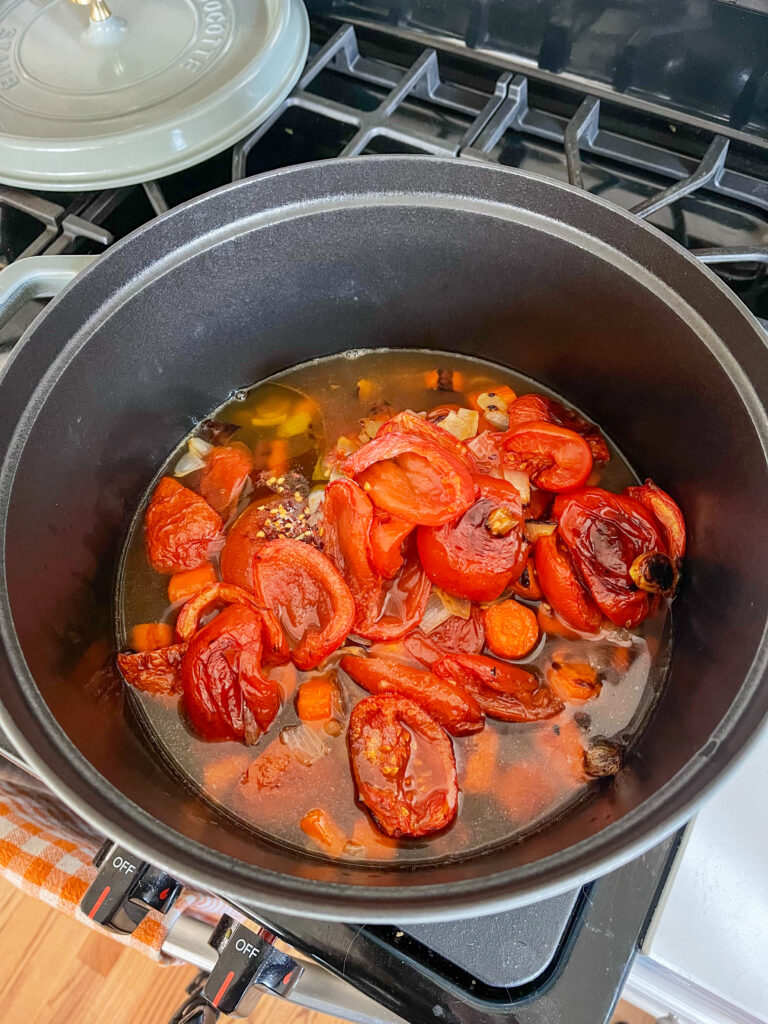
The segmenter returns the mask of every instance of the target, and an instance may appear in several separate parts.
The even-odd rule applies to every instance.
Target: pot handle
[[[99,255],[44,255],[27,257],[11,264],[0,271],[0,329],[28,302],[40,298],[52,298],[67,286],[81,271],[86,269]]]

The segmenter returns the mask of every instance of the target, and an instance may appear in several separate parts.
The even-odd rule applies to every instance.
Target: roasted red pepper
[[[253,594],[233,584],[215,583],[202,589],[183,605],[176,622],[176,634],[179,641],[189,641],[198,629],[202,618],[215,609],[224,605],[239,604],[259,614],[263,622],[264,660],[269,663],[278,664],[288,660],[288,651],[283,634],[276,616],[271,610],[261,606]]]
[[[200,494],[217,512],[225,516],[233,511],[253,467],[253,460],[250,451],[242,444],[237,443],[231,446],[213,448],[207,456],[199,485]]]
[[[544,490],[559,492],[583,486],[592,471],[593,459],[588,443],[575,431],[549,422],[531,421],[511,428],[500,436],[499,443],[506,466],[526,472],[537,487]]]
[[[256,552],[254,573],[257,597],[263,605],[276,612],[292,649],[292,658],[297,667],[303,670],[313,669],[342,643],[352,628],[355,618],[355,605],[353,596],[344,580],[330,560],[315,548],[300,541],[290,540],[274,540],[264,545]]]
[[[345,655],[340,660],[341,668],[357,683],[371,693],[393,692],[409,698],[416,702],[449,732],[455,735],[463,735],[479,731],[484,725],[484,715],[474,698],[458,684],[435,675],[429,671],[415,668],[386,657]]]
[[[654,607],[654,597],[642,590],[638,590],[630,575],[630,568],[637,557],[652,552],[665,552],[665,545],[655,520],[643,504],[631,497],[613,494],[600,488],[586,488],[569,495],[562,495],[555,501],[554,512],[558,522],[558,533],[567,546],[577,570],[589,589],[598,607],[612,623],[630,629],[640,624]],[[546,587],[539,569],[539,577],[546,594]],[[551,595],[547,594],[548,599],[554,604]]]
[[[686,528],[681,510],[673,499],[650,479],[646,479],[644,486],[625,487],[624,494],[642,503],[652,514],[659,526],[666,543],[666,551],[670,558],[679,566],[685,553],[686,545]]]
[[[417,534],[419,554],[426,573],[435,584],[448,593],[475,601],[489,601],[499,597],[511,581],[519,576],[525,565],[528,548],[522,529],[522,509],[519,491],[506,481],[486,476],[474,476],[479,497],[470,509],[453,521],[438,527],[419,527]]]
[[[446,653],[481,653],[485,640],[485,633],[482,613],[474,606],[468,619],[464,619],[458,616],[452,616],[427,635],[416,629],[405,638],[403,642],[410,655],[429,667]]]
[[[370,558],[375,569],[386,579],[393,579],[402,566],[404,559],[402,551],[403,543],[414,528],[413,524],[389,515],[379,509],[375,509],[369,535],[370,545]]]
[[[555,533],[538,539],[535,546],[535,566],[539,584],[548,602],[563,621],[578,631],[586,633],[596,633],[601,627],[602,615],[588,591],[577,576],[568,553],[561,545]]]
[[[182,675],[185,709],[194,730],[205,740],[233,740],[251,744],[271,725],[280,707],[280,694],[276,683],[263,675],[261,669],[262,639],[262,620],[260,615],[241,605],[233,605],[226,608],[192,637],[182,663]]]
[[[128,654],[122,653],[117,655],[118,666],[126,681],[135,688],[144,692],[157,695],[171,695],[181,692],[181,663],[187,648],[187,643],[181,643],[154,650]]]
[[[153,569],[159,573],[170,574],[199,567],[206,561],[212,543],[220,536],[223,524],[220,516],[202,497],[170,477],[163,477],[156,486],[145,515],[146,545],[148,557]]]
[[[533,421],[547,422],[566,427],[581,435],[589,446],[594,462],[604,463],[610,460],[610,451],[598,428],[586,420],[573,410],[569,409],[557,401],[539,394],[528,394],[519,397],[508,407],[509,428]]]
[[[414,701],[398,695],[380,694],[363,699],[353,710],[349,722],[348,743],[352,770],[360,799],[367,806],[380,829],[391,837],[426,835],[443,829],[455,818],[458,802],[458,782],[451,740],[439,724]]]
[[[460,684],[472,694],[483,711],[490,717],[510,722],[533,722],[552,717],[562,711],[564,705],[535,674],[520,666],[512,665],[484,655],[455,654],[445,656],[432,666],[435,674]]]
[[[459,457],[441,444],[412,434],[379,432],[378,436],[353,453],[343,464],[344,472],[359,482],[374,504],[389,514],[411,523],[434,526],[447,522],[466,510],[474,502],[474,486],[469,469]],[[431,430],[441,429],[430,425]]]

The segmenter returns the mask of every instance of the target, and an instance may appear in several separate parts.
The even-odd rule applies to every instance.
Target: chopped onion
[[[361,421],[360,441],[365,442],[374,439],[377,435],[383,421],[371,418],[366,418]]]
[[[525,532],[526,536],[531,542],[535,542],[539,537],[553,534],[557,527],[556,522],[542,522],[528,519],[525,523]]]
[[[457,410],[450,411],[439,423],[440,427],[447,431],[460,440],[468,440],[476,435],[479,423],[479,413],[475,410],[461,408]]]
[[[196,471],[205,468],[205,461],[197,455],[187,451],[178,461],[174,469],[174,477],[184,477]]]
[[[523,505],[528,505],[530,501],[530,482],[528,474],[518,470],[504,469],[503,473],[504,479],[515,487],[520,494]]]
[[[317,488],[309,493],[307,500],[307,512],[312,515],[318,511],[322,503],[323,503],[325,490],[324,488]]]
[[[329,746],[316,731],[300,723],[293,726],[283,728],[280,733],[280,739],[289,749],[292,755],[303,765],[310,766],[328,754],[330,750]]]
[[[213,448],[213,445],[199,437],[192,437],[188,442],[188,448],[190,453],[204,459],[210,452]]]
[[[450,616],[456,616],[465,620],[469,619],[471,612],[471,601],[453,596],[449,594],[437,587],[433,587],[433,593],[437,594],[444,606],[448,611]]]
[[[433,588],[428,601],[422,618],[419,627],[424,633],[429,634],[439,627],[444,622],[451,617],[451,613],[444,603],[437,588]]]

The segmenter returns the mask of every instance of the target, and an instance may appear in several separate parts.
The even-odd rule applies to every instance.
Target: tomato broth
[[[450,737],[458,770],[459,811],[448,828],[417,838],[391,838],[378,829],[358,796],[350,765],[347,733],[351,709],[369,694],[340,667],[342,657],[366,647],[424,671],[402,643],[359,641],[354,632],[316,667],[303,671],[291,663],[263,667],[266,675],[277,682],[283,704],[270,727],[251,745],[230,741],[206,742],[193,732],[177,698],[129,689],[149,741],[200,793],[247,828],[315,854],[360,861],[423,862],[466,855],[494,845],[519,840],[567,811],[569,806],[587,796],[591,785],[582,768],[583,752],[595,738],[609,737],[628,747],[644,725],[663,684],[671,652],[671,615],[664,599],[657,611],[631,630],[605,624],[596,638],[542,632],[533,650],[513,663],[535,671],[544,681],[565,662],[587,665],[602,684],[596,697],[566,696],[562,712],[541,721],[509,722],[487,717],[483,731]],[[297,366],[232,396],[211,418],[237,428],[226,440],[252,455],[253,467],[241,496],[222,515],[230,529],[246,507],[270,505],[270,523],[303,509],[305,515],[290,524],[291,536],[324,546],[316,494],[339,474],[338,459],[374,435],[383,418],[402,410],[426,413],[442,405],[469,409],[472,395],[494,393],[504,386],[519,395],[552,395],[535,382],[503,368],[469,357],[421,350],[349,352]],[[142,623],[175,623],[181,602],[169,605],[168,576],[154,571],[147,558],[144,522],[145,502],[132,526],[124,552],[117,598],[117,624],[120,648],[130,647],[133,628]],[[301,741],[297,755],[285,731],[301,723],[296,708],[297,688],[308,681],[331,678],[335,686],[334,713],[321,724],[309,724],[311,742]],[[615,492],[637,483],[637,476],[609,439],[610,461],[593,470],[588,482]],[[202,473],[187,439],[170,455],[161,473],[196,491]],[[319,613],[310,608],[301,622],[282,621],[292,648],[300,631],[319,622]],[[405,603],[407,595],[394,593],[394,608]],[[218,573],[220,555],[214,550],[209,559]],[[536,613],[539,602],[517,598]],[[190,437],[212,437],[200,426]],[[210,621],[211,609],[205,609],[200,623]]]

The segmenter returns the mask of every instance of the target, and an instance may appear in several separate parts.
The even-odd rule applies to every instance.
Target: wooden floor
[[[185,987],[197,973],[193,967],[165,968],[45,906],[25,896],[0,879],[0,1019],[3,1024],[165,1024],[183,1001]],[[334,1024],[336,1018],[264,997],[249,1019],[254,1024]],[[623,1004],[614,1019],[629,1024],[653,1024],[652,1018]]]

